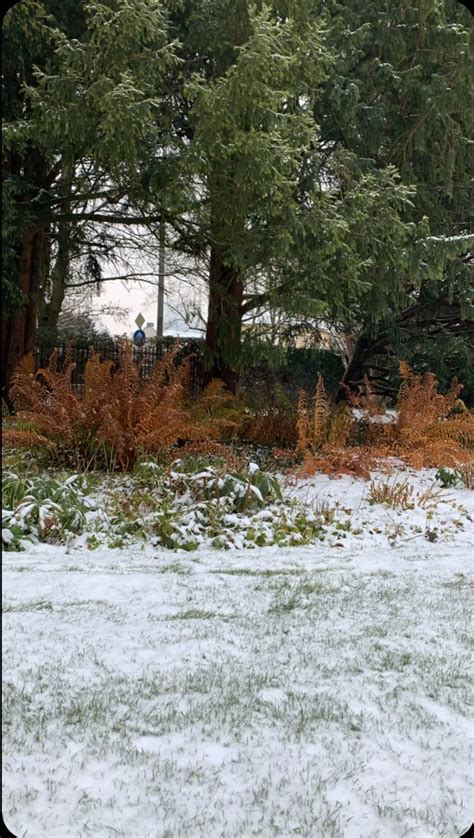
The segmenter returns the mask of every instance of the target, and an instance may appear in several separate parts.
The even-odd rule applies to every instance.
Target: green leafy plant
[[[68,534],[81,532],[86,524],[86,513],[95,505],[85,494],[86,487],[83,478],[76,474],[62,479],[43,474],[29,477],[9,471],[4,476],[3,487],[3,501],[5,508],[2,518],[2,539],[7,549],[13,549],[12,544],[19,546],[19,540],[22,536],[50,541],[61,540]]]
[[[214,498],[224,503],[235,512],[243,512],[253,507],[260,507],[271,501],[282,499],[281,489],[275,476],[261,470],[257,464],[251,462],[246,471],[238,472],[217,472],[213,467],[208,467],[189,478],[189,489],[198,500],[201,496],[207,499]]]
[[[440,481],[444,487],[453,487],[457,485],[462,482],[462,475],[459,469],[455,469],[444,467],[442,467],[437,470],[435,475],[436,479]]]

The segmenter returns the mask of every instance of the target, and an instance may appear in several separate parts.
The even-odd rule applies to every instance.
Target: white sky
[[[100,297],[96,299],[95,308],[101,308],[107,306],[119,306],[127,311],[127,316],[123,318],[105,314],[99,315],[98,324],[106,328],[113,334],[125,334],[131,336],[137,327],[134,321],[140,312],[143,316],[146,324],[151,322],[156,329],[158,286],[150,276],[147,282],[141,282],[136,280],[103,282]],[[204,333],[198,329],[191,329],[175,309],[183,310],[182,298],[188,303],[193,300],[200,305],[202,312],[206,312],[206,300],[203,290],[198,281],[177,276],[167,275],[165,279],[164,334],[194,334],[198,337]],[[136,270],[153,272],[153,266],[144,262],[137,266]],[[116,275],[117,271],[111,265],[108,270],[104,270],[104,276]],[[171,270],[168,263],[165,270]]]

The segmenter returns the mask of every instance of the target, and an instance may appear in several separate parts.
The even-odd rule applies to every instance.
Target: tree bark
[[[364,367],[368,360],[376,351],[382,348],[382,341],[378,339],[373,339],[362,333],[357,339],[351,359],[341,381],[334,402],[339,403],[346,399],[345,387],[352,389],[362,380],[364,373]]]
[[[213,378],[220,378],[230,392],[235,393],[238,384],[242,319],[243,281],[237,270],[232,266],[225,263],[223,255],[214,245],[211,249],[209,280],[210,278],[208,315],[206,334],[206,347],[207,367],[204,378],[206,384]]]
[[[39,325],[42,337],[46,338],[48,342],[55,343],[57,337],[58,319],[64,301],[69,270],[70,254],[70,224],[60,224],[58,234],[58,248],[53,270],[51,276],[51,294],[48,302],[43,301],[39,313]]]
[[[19,288],[27,302],[20,308],[2,321],[2,390],[7,396],[11,376],[21,359],[35,349],[38,297],[40,289],[46,251],[46,231],[44,226],[37,226],[26,230],[23,234],[20,246],[18,275],[19,281]]]

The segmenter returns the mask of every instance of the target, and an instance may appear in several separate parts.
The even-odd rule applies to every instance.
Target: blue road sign
[[[134,345],[140,347],[144,345],[146,338],[145,332],[141,329],[138,329],[134,332],[133,337],[133,341]]]

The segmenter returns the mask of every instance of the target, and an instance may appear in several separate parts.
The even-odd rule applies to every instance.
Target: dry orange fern
[[[461,475],[462,480],[465,488],[470,490],[474,490],[474,461],[472,458],[469,462],[465,463],[458,463],[458,469]]]
[[[438,392],[436,378],[432,373],[418,374],[414,373],[407,364],[402,362],[400,368],[402,380],[398,400],[398,417],[392,431],[393,442],[396,453],[414,467],[434,467],[455,465],[456,459],[466,462],[474,445],[474,417],[459,398],[462,385],[455,378],[448,393],[444,396]]]
[[[134,360],[130,341],[120,343],[116,368],[110,361],[103,361],[93,351],[85,368],[83,396],[79,396],[74,390],[72,383],[73,364],[69,352],[65,357],[62,371],[57,369],[57,352],[53,353],[48,366],[34,374],[24,368],[17,370],[13,380],[13,393],[22,399],[25,408],[18,417],[28,420],[33,430],[54,443],[57,457],[79,468],[91,463],[112,465],[123,470],[131,469],[141,451],[155,453],[178,443],[221,439],[232,432],[235,424],[226,412],[231,398],[224,390],[221,382],[212,382],[199,399],[191,403],[190,394],[190,360],[178,361],[179,346],[169,351],[147,379],[143,379],[141,367]]]
[[[308,398],[304,392],[299,395],[297,425],[298,443],[294,454],[304,456],[300,474],[312,474],[319,470],[328,473],[349,473],[365,477],[373,466],[383,467],[384,459],[388,469],[387,457],[397,456],[416,468],[447,466],[471,462],[474,445],[474,416],[459,398],[462,386],[455,378],[447,395],[438,393],[436,377],[430,373],[422,375],[416,373],[403,361],[400,367],[402,380],[399,393],[397,417],[391,422],[381,422],[376,419],[383,411],[381,400],[373,392],[366,378],[358,395],[346,390],[347,402],[339,406],[331,417],[329,413],[322,378],[318,377],[313,424],[308,419]]]
[[[312,441],[314,448],[321,449],[326,441],[328,429],[329,409],[327,396],[324,384],[324,380],[322,374],[318,373],[314,402],[312,437]]]
[[[352,430],[353,424],[353,418],[349,408],[346,402],[341,402],[337,407],[331,419],[328,437],[328,446],[332,448],[338,447],[343,448],[347,447]]]
[[[342,475],[346,474],[367,479],[370,475],[370,469],[375,467],[377,463],[376,459],[371,457],[365,448],[355,448],[326,450],[315,454],[307,452],[301,466],[297,472],[299,476],[311,476],[317,473],[324,473],[330,475]]]
[[[304,390],[300,390],[297,408],[297,420],[296,424],[297,438],[297,442],[296,449],[297,453],[303,453],[309,449],[311,445],[311,432],[308,414],[309,399],[307,394]]]

